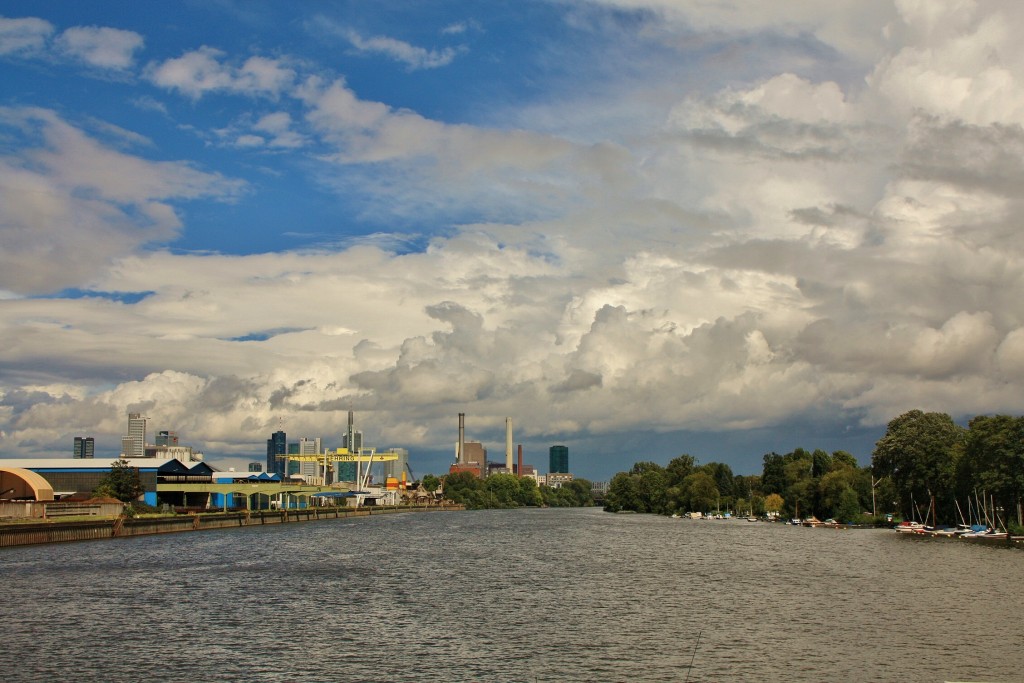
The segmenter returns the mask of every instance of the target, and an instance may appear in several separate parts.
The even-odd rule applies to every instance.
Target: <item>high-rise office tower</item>
[[[278,460],[277,455],[287,455],[287,449],[286,432],[279,430],[272,434],[271,438],[267,440],[267,472],[271,474],[275,473],[284,475],[285,471],[285,467],[284,460]]]
[[[347,434],[342,435],[342,447],[348,449],[351,454],[358,454],[362,446],[363,435],[361,431],[355,430],[351,432],[352,436],[352,445],[349,444],[349,435]]]
[[[563,445],[555,445],[550,447],[549,452],[549,473],[569,473],[568,456],[568,447]]]
[[[363,435],[361,431],[355,430],[350,416],[349,432],[342,435],[342,447],[348,449],[349,453],[355,454],[359,454],[362,448]],[[357,476],[357,466],[356,462],[339,462],[337,466],[336,481],[355,481]],[[351,433],[351,445],[349,436]]]
[[[122,437],[122,453],[124,457],[131,458],[141,458],[145,456],[146,421],[148,420],[139,413],[128,413],[128,427],[127,434]]]
[[[298,443],[289,445],[290,454],[294,448],[296,454],[303,456],[317,456],[321,455],[321,441],[320,437],[310,438],[302,437]],[[323,466],[321,460],[297,463],[298,467],[295,473],[300,474],[308,481],[312,478],[318,478],[323,476],[322,470]]]
[[[299,442],[299,455],[319,455],[321,451],[321,437],[316,437],[311,439],[306,437],[302,437]]]
[[[91,459],[94,458],[94,437],[74,437],[74,459],[85,458]]]

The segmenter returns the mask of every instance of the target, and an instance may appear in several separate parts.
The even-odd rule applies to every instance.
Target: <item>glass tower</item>
[[[271,474],[275,473],[284,475],[284,460],[278,460],[276,456],[287,454],[287,447],[286,434],[282,429],[272,434],[271,438],[267,440],[267,472]]]
[[[85,458],[91,459],[94,458],[94,437],[74,437],[74,459]]]
[[[563,445],[555,445],[550,447],[549,452],[549,473],[569,473],[568,456],[568,447]]]

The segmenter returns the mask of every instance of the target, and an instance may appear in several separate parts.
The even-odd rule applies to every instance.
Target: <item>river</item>
[[[952,541],[904,538],[889,530],[832,530],[740,521],[690,521],[643,515],[608,514],[596,509],[525,509],[521,510],[394,515],[98,541],[0,549],[5,596],[0,603],[0,678],[9,683],[21,681],[588,681],[1024,681],[1024,552]]]

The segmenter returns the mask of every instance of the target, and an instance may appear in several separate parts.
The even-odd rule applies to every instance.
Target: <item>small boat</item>
[[[904,520],[894,527],[895,531],[899,533],[924,533],[925,529],[923,524],[919,522]]]
[[[1000,531],[980,525],[975,525],[969,533],[962,534],[960,538],[972,538],[995,539],[1007,539],[1007,533],[1003,531]],[[973,528],[978,527],[977,529]]]

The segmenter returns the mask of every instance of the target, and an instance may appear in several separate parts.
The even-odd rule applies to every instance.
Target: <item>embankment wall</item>
[[[403,513],[460,511],[466,509],[460,505],[428,506],[414,506],[343,508],[311,508],[292,510],[221,513],[133,518],[119,517],[110,519],[40,523],[23,523],[0,525],[0,547],[72,541],[106,539],[167,533],[253,526]]]

